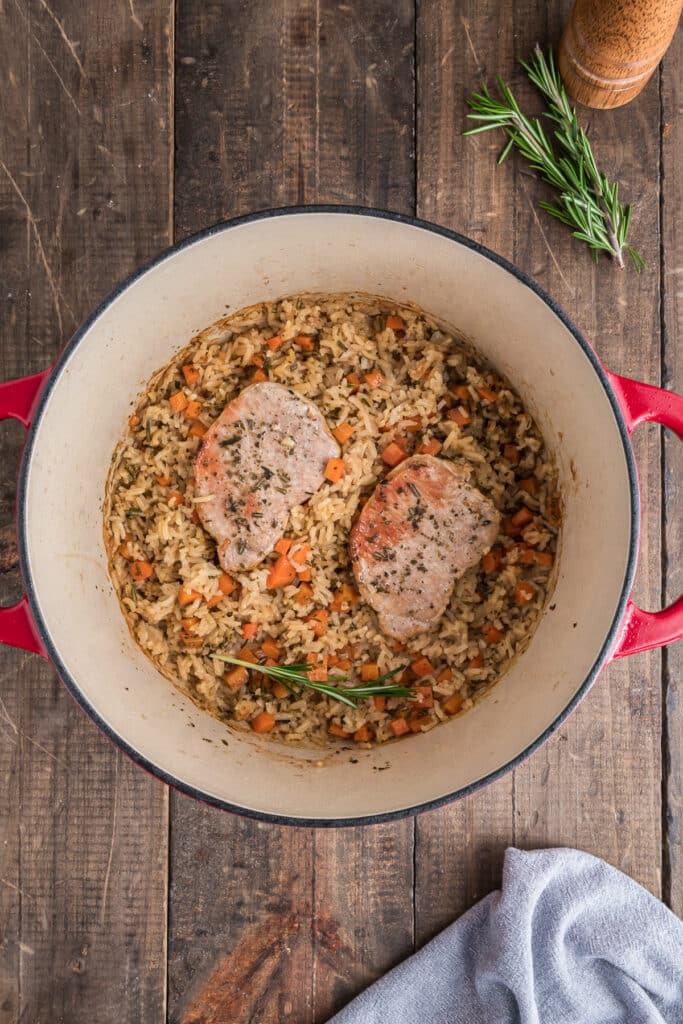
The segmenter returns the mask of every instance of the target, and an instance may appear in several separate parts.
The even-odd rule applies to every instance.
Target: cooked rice
[[[443,704],[466,712],[527,645],[547,601],[552,579],[551,563],[558,544],[557,473],[538,428],[514,391],[473,349],[417,308],[360,295],[308,295],[260,304],[223,319],[202,332],[150,381],[114,454],[106,490],[104,528],[112,579],[133,637],[164,675],[213,715],[243,731],[261,710],[273,713],[276,723],[271,735],[288,742],[330,742],[330,725],[350,736],[367,723],[376,743],[393,738],[392,723],[406,717],[412,732],[427,731],[450,716]],[[261,361],[266,375],[317,404],[331,429],[347,421],[355,430],[343,448],[346,473],[338,483],[325,482],[306,504],[292,508],[287,535],[310,544],[311,600],[295,601],[299,582],[275,591],[265,588],[271,557],[254,570],[234,574],[235,592],[209,607],[220,576],[215,543],[200,525],[193,485],[193,459],[199,443],[183,413],[172,411],[168,397],[179,391],[201,403],[200,421],[207,427],[249,382]],[[381,458],[382,449],[398,434],[411,451],[433,437],[442,443],[440,456],[470,465],[472,481],[506,516],[496,548],[503,557],[495,572],[477,564],[457,581],[447,610],[435,631],[412,640],[405,648],[380,633],[373,611],[361,601],[352,610],[330,613],[326,633],[317,638],[304,619],[314,610],[328,607],[341,584],[355,586],[348,555],[348,537],[359,508],[388,469]],[[238,656],[245,644],[240,630],[245,623],[258,623],[258,636],[248,644],[255,653],[266,635],[280,644],[282,664],[350,661],[349,684],[358,683],[362,664],[377,663],[381,674],[425,656],[434,670],[419,683],[433,686],[434,707],[417,709],[415,703],[391,697],[381,711],[370,698],[353,709],[313,692],[276,699],[269,681],[257,670],[235,695],[224,681],[230,666],[211,656],[217,653]],[[155,569],[147,581],[132,580],[133,560],[149,561]],[[522,580],[533,584],[533,599],[519,605],[514,590]],[[522,532],[509,519],[524,506],[534,517]],[[316,337],[314,351],[302,351],[293,339],[302,332]],[[471,423],[461,426],[447,415],[458,406],[470,411]],[[384,382],[372,390],[364,382],[365,373],[379,368]],[[177,601],[181,586],[200,595],[184,608]],[[199,370],[198,380],[189,387],[181,369],[190,364]],[[403,317],[405,332],[385,325],[388,312]],[[284,341],[274,352],[265,342],[278,333]],[[469,399],[453,396],[456,386],[467,386]],[[496,401],[487,401],[478,388],[496,391]],[[360,388],[347,380],[349,373],[360,376]],[[408,432],[413,420],[420,420],[420,432]],[[501,632],[491,640],[490,626]]]

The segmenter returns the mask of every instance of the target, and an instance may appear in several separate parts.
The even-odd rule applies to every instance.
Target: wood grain
[[[0,48],[3,106],[0,146],[0,198],[3,278],[0,359],[3,379],[46,368],[77,323],[125,274],[167,242],[169,221],[169,35],[172,25],[168,3],[146,2],[88,5],[66,2],[53,9],[49,0],[14,0],[4,6]],[[166,792],[115,751],[74,704],[41,658],[5,650],[0,653],[0,771],[6,781],[0,801],[3,841],[0,845],[0,1021],[109,1022],[113,1006],[120,1021],[161,1021],[165,1003]],[[21,434],[3,428],[2,521],[8,524]]]
[[[656,652],[618,661],[605,670],[582,705],[555,738],[514,774],[515,844],[524,847],[568,845],[592,852],[621,868],[656,894],[660,893],[661,840],[660,815],[661,727],[660,655]],[[515,261],[530,273],[554,296],[594,344],[605,365],[618,372],[657,384],[660,378],[658,287],[659,283],[659,97],[653,82],[626,110],[581,113],[582,122],[589,125],[599,165],[621,183],[623,198],[634,202],[632,239],[647,261],[647,269],[639,276],[630,268],[621,271],[606,259],[595,265],[584,245],[572,239],[567,229],[535,209],[546,188],[516,163]],[[639,429],[634,440],[640,473],[643,514],[640,561],[635,597],[647,608],[657,607],[660,600],[660,448],[657,428]],[[528,0],[515,3],[516,56],[530,53],[538,38],[557,39],[562,23],[564,4],[539,5]],[[531,98],[522,74],[518,77],[520,96]]]
[[[179,236],[220,218],[273,206],[320,201],[371,204],[412,212],[414,172],[413,5],[405,0],[367,4],[280,0],[275,3],[233,4],[230,33],[223,32],[224,6],[218,2],[180,7],[177,27],[176,222]],[[321,1021],[413,947],[413,822],[328,833],[260,825],[206,809],[174,794],[172,803],[169,962],[170,1020],[191,1024],[200,1015],[205,1020]],[[251,961],[258,972],[243,981]],[[278,943],[283,933],[289,936],[284,953]]]
[[[662,129],[661,142],[662,202],[662,274],[663,382],[666,387],[683,393],[683,232],[680,213],[683,206],[683,172],[680,156],[683,146],[683,88],[681,82],[681,68],[683,64],[683,34],[678,32],[661,68]],[[663,819],[666,827],[664,857],[664,897],[676,914],[683,917],[683,642],[670,646],[663,654],[665,727],[664,742],[666,753],[664,784],[665,807]],[[666,432],[664,439],[664,539],[665,571],[663,597],[666,603],[676,599],[683,589],[683,443]]]

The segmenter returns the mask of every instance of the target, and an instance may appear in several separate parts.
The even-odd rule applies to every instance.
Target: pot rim
[[[592,347],[572,320],[535,280],[506,259],[481,244],[451,229],[417,217],[376,208],[353,205],[318,204],[309,206],[278,207],[220,221],[166,248],[120,282],[77,329],[59,355],[39,397],[22,456],[17,493],[17,526],[20,566],[32,615],[50,659],[71,696],[115,746],[123,750],[135,763],[180,792],[217,808],[258,821],[281,825],[334,828],[376,824],[398,820],[441,807],[471,795],[515,769],[545,743],[562,725],[586,695],[607,661],[619,634],[636,573],[640,522],[640,498],[636,463],[624,417],[606,371]],[[124,739],[103,719],[66,668],[43,619],[33,581],[28,554],[26,500],[28,469],[42,416],[52,391],[72,353],[111,304],[147,272],[184,249],[215,235],[249,223],[279,216],[328,214],[377,218],[418,228],[449,239],[475,252],[510,273],[542,300],[564,325],[590,362],[608,398],[622,442],[627,468],[631,503],[629,549],[622,587],[611,624],[597,657],[573,698],[542,734],[514,758],[475,782],[440,797],[409,807],[373,815],[337,818],[310,818],[282,815],[241,806],[211,795],[183,781],[154,763]]]

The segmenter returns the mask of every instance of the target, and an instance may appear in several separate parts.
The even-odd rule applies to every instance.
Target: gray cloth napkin
[[[568,848],[531,852],[509,849],[505,855],[502,890],[489,895],[417,953],[370,987],[328,1023],[337,1024],[514,1024],[683,1024],[683,923],[656,899],[628,877],[595,857]]]

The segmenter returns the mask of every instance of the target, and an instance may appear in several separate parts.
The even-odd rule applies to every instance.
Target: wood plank
[[[683,272],[683,228],[681,224],[681,210],[683,206],[683,173],[680,156],[683,149],[683,89],[681,83],[681,70],[683,59],[683,33],[678,31],[661,69],[662,127],[662,255],[663,385],[683,394],[683,291],[681,283]],[[663,652],[666,754],[664,787],[665,803],[664,811],[665,831],[663,896],[677,915],[683,916],[683,644],[677,643]],[[683,589],[683,444],[666,432],[664,440],[664,598],[667,603],[676,599]]]
[[[418,25],[418,214],[462,232],[512,259],[514,242],[511,212],[514,207],[514,179],[496,168],[497,143],[487,135],[465,140],[461,135],[466,97],[486,76],[490,78],[511,65],[513,49],[512,21],[500,18],[496,5],[481,5],[471,0],[458,4],[443,4],[433,0],[421,4]],[[420,945],[499,883],[503,851],[513,835],[513,801],[512,776],[505,777],[469,799],[419,817],[416,822],[416,939]]]
[[[281,204],[320,201],[371,203],[411,211],[413,190],[412,2],[383,0],[372,5],[301,2],[235,4],[231,11],[231,33],[222,32],[223,6],[215,2],[181,7],[177,26],[176,221],[181,235],[222,217]],[[169,966],[170,1017],[173,1021],[321,1021],[412,947],[413,823],[327,832],[263,826],[206,809],[174,794],[172,807]],[[241,987],[246,963],[260,964],[257,977]]]
[[[0,195],[4,316],[1,320],[0,370],[4,379],[42,369],[52,360],[76,324],[122,276],[169,240],[169,34],[174,23],[166,0],[90,7],[66,1],[55,11],[47,0],[18,0],[6,6],[0,44],[0,71],[4,104],[0,156]],[[6,650],[0,651],[0,769],[9,783],[0,799],[3,841],[0,847],[0,1022],[52,1020],[103,1022],[115,1005],[119,1021],[161,1022],[165,1017],[165,925],[167,801],[166,790],[118,754],[73,703],[47,664],[37,657]],[[21,435],[4,427],[1,476],[3,525],[8,525]]]
[[[661,844],[660,813],[661,741],[660,654],[654,653],[621,660],[606,669],[584,702],[557,736],[514,774],[515,843],[525,848],[568,844],[602,856],[659,895],[660,890]],[[631,104],[616,111],[581,111],[581,122],[589,126],[599,165],[621,182],[622,195],[634,203],[632,239],[649,264],[640,276],[630,267],[621,272],[607,259],[595,265],[586,249],[560,225],[534,208],[546,190],[516,162],[515,261],[532,275],[553,295],[592,341],[608,368],[656,384],[660,378],[658,287],[659,283],[659,100],[656,80]],[[657,428],[639,429],[634,443],[640,472],[643,513],[640,560],[635,596],[646,608],[660,605],[660,448]],[[532,0],[517,0],[515,5],[516,57],[530,54],[537,39],[558,40],[566,11],[565,3],[539,4]],[[531,95],[532,87],[517,73],[521,96]]]

